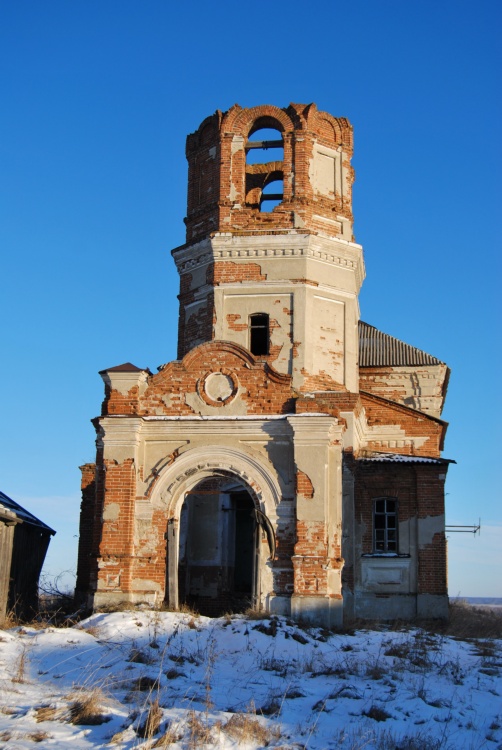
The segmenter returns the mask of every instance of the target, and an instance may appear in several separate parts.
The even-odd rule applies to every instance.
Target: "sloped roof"
[[[13,511],[17,517],[26,523],[49,531],[52,535],[56,533],[55,531],[16,502],[2,492],[0,490],[0,504],[9,510]]]
[[[111,372],[141,372],[145,371],[131,363],[127,362],[120,365],[105,369],[100,371],[100,373]]]
[[[368,452],[364,455],[359,457],[355,460],[367,463],[373,462],[396,463],[419,463],[442,464],[456,463],[454,460],[437,457],[412,456],[403,454],[389,453]]]
[[[399,340],[362,321],[359,321],[359,363],[360,367],[437,365],[445,363],[423,351]]]

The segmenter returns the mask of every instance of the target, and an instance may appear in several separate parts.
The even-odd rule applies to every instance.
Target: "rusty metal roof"
[[[384,333],[376,328],[362,321],[359,321],[359,367],[396,366],[412,366],[445,364],[443,362],[421,350],[403,342],[396,338]]]

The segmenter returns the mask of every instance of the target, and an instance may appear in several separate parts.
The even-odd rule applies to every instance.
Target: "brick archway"
[[[238,482],[249,494],[257,510],[261,511],[275,527],[277,520],[277,507],[282,495],[278,477],[274,476],[272,468],[266,466],[252,456],[236,449],[222,446],[211,447],[192,449],[181,455],[170,465],[163,470],[159,476],[151,498],[152,505],[165,513],[167,526],[166,597],[171,607],[175,608],[179,606],[178,580],[180,517],[183,504],[187,495],[205,479],[214,478],[226,478]]]

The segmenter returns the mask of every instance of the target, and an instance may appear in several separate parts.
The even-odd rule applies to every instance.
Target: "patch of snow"
[[[94,615],[74,627],[36,629],[27,627],[0,631],[1,700],[0,709],[0,746],[14,750],[33,750],[36,743],[40,747],[71,747],[77,750],[111,747],[126,750],[149,748],[165,734],[173,750],[205,745],[226,750],[237,747],[324,750],[399,748],[406,738],[415,738],[417,747],[456,750],[502,747],[502,641],[461,641],[415,629],[397,632],[360,630],[352,634],[334,634],[318,629],[303,629],[285,618],[252,620],[237,616],[215,619],[168,612],[133,611]],[[76,701],[98,688],[96,700],[104,723],[81,725],[71,723],[71,708]],[[148,707],[157,699],[159,724],[151,739],[144,736]]]

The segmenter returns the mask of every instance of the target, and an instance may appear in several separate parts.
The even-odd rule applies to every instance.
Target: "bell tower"
[[[186,150],[189,166],[186,244],[172,251],[180,276],[179,359],[200,343],[223,339],[247,347],[256,358],[265,360],[281,373],[291,375],[297,391],[342,390],[358,392],[358,294],[365,274],[362,247],[354,242],[352,224],[352,186],[355,175],[350,163],[353,148],[352,127],[345,118],[335,118],[311,105],[292,104],[284,109],[268,105],[245,109],[235,104],[226,114],[219,111],[204,120],[196,132],[188,136]]]

